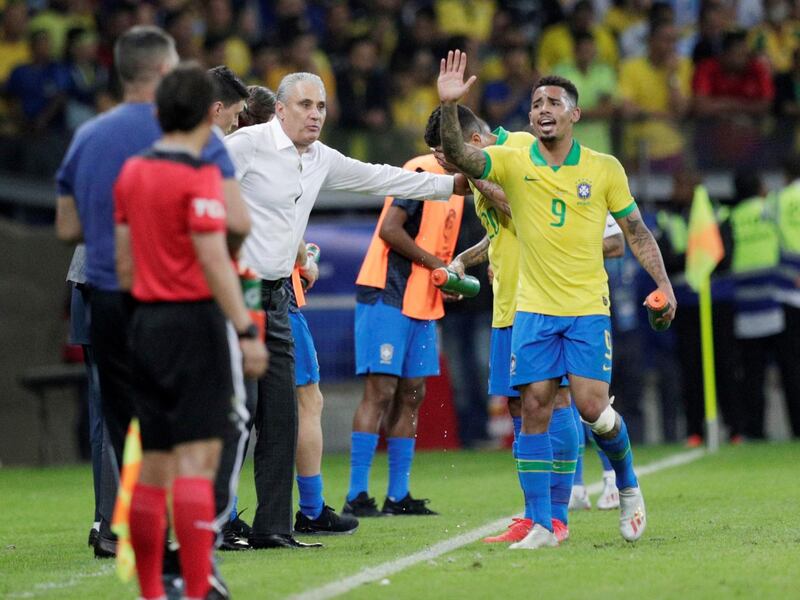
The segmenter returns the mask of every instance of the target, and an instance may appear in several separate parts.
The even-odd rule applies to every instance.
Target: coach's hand
[[[264,342],[260,339],[241,338],[240,341],[240,346],[243,356],[243,369],[245,377],[253,379],[259,378],[266,373],[268,362],[268,353]]]
[[[463,299],[463,295],[444,291],[445,290],[441,290],[442,298],[443,296],[443,301],[448,303],[460,301]]]

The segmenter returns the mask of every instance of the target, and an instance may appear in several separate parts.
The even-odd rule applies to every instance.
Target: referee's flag
[[[690,213],[685,275],[687,281],[694,291],[698,291],[703,283],[710,275],[725,255],[724,248],[712,205],[705,187],[701,185],[696,187]]]
[[[135,569],[135,555],[130,540],[129,516],[132,496],[134,488],[139,478],[142,459],[142,450],[139,423],[135,417],[130,423],[126,437],[123,455],[123,464],[112,521],[111,529],[118,537],[116,561],[116,570],[120,579],[127,582],[133,577]]]

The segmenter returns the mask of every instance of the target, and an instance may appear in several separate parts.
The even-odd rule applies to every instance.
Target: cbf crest
[[[592,190],[592,181],[583,179],[577,181],[576,192],[578,199],[578,205],[588,205],[590,201]]]

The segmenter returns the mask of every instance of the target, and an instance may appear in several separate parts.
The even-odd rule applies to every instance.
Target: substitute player
[[[243,397],[242,356],[246,376],[257,377],[266,370],[266,351],[244,305],[242,293],[226,247],[226,213],[219,168],[198,158],[211,133],[213,82],[199,67],[180,67],[164,78],[155,94],[159,121],[164,135],[151,150],[126,162],[114,187],[117,273],[122,289],[130,289],[137,303],[131,320],[132,381],[135,410],[140,420],[143,453],[140,477],[131,499],[130,528],[142,598],[155,599],[166,597],[161,577],[167,512],[166,499],[170,487],[173,501],[173,526],[180,544],[180,560],[186,598],[205,598],[209,590],[215,513],[213,485],[226,428],[236,416],[236,403]],[[226,316],[234,328],[226,326]]]
[[[452,258],[460,227],[464,200],[463,196],[453,194],[447,202],[425,202],[387,197],[357,280],[357,299],[355,317],[356,371],[365,377],[364,396],[354,416],[351,443],[351,465],[350,486],[342,513],[364,518],[388,515],[430,515],[437,514],[426,506],[427,500],[413,498],[409,491],[409,479],[413,460],[418,411],[425,395],[425,377],[439,374],[438,344],[436,321],[444,316],[443,295],[430,281],[430,270],[445,266]],[[382,422],[387,436],[389,468],[389,482],[385,501],[380,512],[367,491],[370,471]],[[445,173],[432,154],[412,159],[403,166],[407,170]]]
[[[515,229],[511,218],[496,209],[494,204],[504,204],[508,202],[497,185],[483,181],[473,182],[475,210],[488,234],[484,239],[455,258],[448,267],[463,276],[465,269],[489,260],[493,275],[493,323],[490,362],[489,394],[506,397],[514,426],[514,457],[521,426],[521,404],[518,391],[510,387],[510,341],[515,310],[518,279],[519,253]],[[563,380],[556,399],[554,413],[548,430],[553,448],[554,460],[551,481],[552,521],[555,535],[561,542],[568,537],[568,505],[579,455],[580,431],[575,430],[566,380]],[[490,133],[487,124],[479,119],[466,107],[458,106],[459,120],[465,141],[474,147],[482,148],[494,145],[513,147],[529,147],[535,140],[528,132],[509,132],[501,127]],[[507,531],[500,535],[485,538],[485,542],[516,542],[524,538],[532,527],[532,507],[526,504],[524,519],[514,519]],[[624,250],[623,234],[615,221],[609,214],[603,236],[603,256],[620,256]],[[435,149],[437,158],[442,159],[439,136],[432,136],[425,141]],[[429,130],[439,132],[440,109],[437,108],[430,118],[436,122]],[[481,128],[475,132],[469,125],[478,122]],[[494,202],[490,202],[484,194],[494,196]],[[445,169],[450,165],[440,162]]]
[[[580,115],[577,90],[571,82],[559,77],[544,77],[533,88],[530,121],[537,140],[526,149],[494,146],[479,150],[464,143],[457,116],[457,103],[475,81],[475,76],[465,83],[466,56],[455,50],[442,62],[438,85],[442,109],[442,141],[446,158],[467,174],[500,184],[507,195],[520,245],[520,277],[511,347],[511,385],[521,390],[523,422],[518,444],[518,468],[527,502],[532,502],[534,527],[526,537],[510,547],[531,549],[559,545],[551,525],[550,477],[554,451],[547,433],[560,376],[567,372],[573,397],[583,419],[590,423],[594,437],[612,462],[620,491],[620,532],[627,541],[639,540],[646,526],[645,505],[634,470],[630,442],[623,418],[611,407],[608,394],[612,353],[607,276],[603,268],[601,238],[608,211],[618,221],[635,256],[668,299],[670,307],[663,319],[671,322],[677,304],[657,245],[643,221],[629,190],[624,170],[615,158],[585,148],[573,139],[572,130]]]

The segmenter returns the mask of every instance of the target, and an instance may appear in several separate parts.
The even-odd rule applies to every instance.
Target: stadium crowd
[[[181,59],[197,59],[209,67],[224,63],[246,82],[274,88],[286,73],[303,70],[321,75],[330,98],[329,123],[347,132],[346,140],[368,152],[354,132],[405,131],[419,150],[426,117],[436,105],[435,83],[437,59],[445,48],[464,47],[477,61],[469,68],[481,78],[465,102],[486,117],[490,125],[519,129],[527,125],[529,87],[540,75],[554,73],[572,78],[583,91],[584,118],[576,132],[587,145],[603,151],[615,150],[629,170],[640,168],[644,156],[651,170],[671,173],[695,161],[699,167],[768,165],[770,160],[796,147],[794,123],[800,111],[796,81],[800,78],[800,3],[783,0],[721,0],[674,2],[645,0],[547,1],[533,3],[511,0],[346,1],[260,0],[153,0],[149,1],[53,0],[46,2],[3,0],[0,39],[0,82],[6,102],[0,114],[2,135],[66,132],[118,100],[119,86],[113,74],[111,48],[121,32],[136,24],[162,25],[175,39]],[[22,160],[6,152],[5,161]],[[717,141],[719,131],[727,132],[723,141]]]

